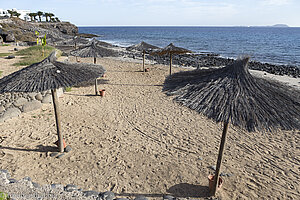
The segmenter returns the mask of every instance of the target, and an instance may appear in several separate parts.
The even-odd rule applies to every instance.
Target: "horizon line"
[[[77,25],[75,26],[82,27],[264,27],[281,28],[299,28],[300,26],[276,26],[277,24],[273,25]]]

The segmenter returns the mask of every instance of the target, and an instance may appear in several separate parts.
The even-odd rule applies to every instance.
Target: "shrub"
[[[54,51],[55,49],[54,47],[50,46],[46,45],[48,46],[45,46],[45,53],[43,57],[42,54],[42,46],[34,46],[21,50],[16,53],[16,55],[21,56],[23,56],[20,62],[13,64],[16,66],[27,66],[41,61],[50,55],[50,53]],[[60,52],[59,50],[58,56],[60,56]]]

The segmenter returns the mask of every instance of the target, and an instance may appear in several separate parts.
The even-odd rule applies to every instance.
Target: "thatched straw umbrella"
[[[116,51],[103,47],[101,47],[97,45],[97,41],[94,39],[87,45],[79,48],[79,49],[71,51],[70,54],[74,56],[83,57],[93,57],[94,59],[94,64],[96,64],[96,58],[99,57],[103,57],[118,56],[118,54]],[[98,92],[97,79],[95,79],[95,94],[98,95]]]
[[[168,54],[170,57],[170,76],[172,72],[172,55],[175,54],[180,54],[191,53],[192,51],[179,47],[174,46],[173,43],[170,43],[169,45],[162,49],[157,51],[153,52],[153,54],[163,55]]]
[[[205,70],[196,70],[177,73],[167,78],[164,85],[164,90],[169,95],[176,95],[175,100],[183,105],[203,114],[217,122],[223,122],[224,126],[222,136],[217,163],[213,189],[210,194],[215,195],[219,176],[222,158],[229,121],[235,126],[243,128],[249,131],[262,130],[266,130],[270,131],[278,129],[289,130],[300,129],[300,91],[288,87],[277,82],[267,80],[255,77],[250,74],[248,70],[248,64],[249,58],[245,58],[236,61],[234,64],[222,68]]]
[[[49,57],[38,63],[33,64],[29,66],[0,79],[0,93],[9,92],[39,92],[49,90],[51,89],[55,114],[57,129],[59,147],[59,151],[62,152],[64,151],[63,144],[63,139],[61,130],[59,109],[58,105],[56,89],[63,87],[68,87],[79,84],[79,83],[89,81],[102,76],[106,70],[102,66],[98,65],[90,64],[80,64],[74,63],[60,62],[56,61],[55,52],[52,52]]]
[[[72,40],[68,43],[73,44],[74,44],[74,50],[78,49],[77,48],[77,44],[84,44],[88,43],[88,40],[85,39],[78,36],[74,36],[73,40]],[[77,62],[78,62],[78,60],[77,56],[75,57]]]
[[[143,52],[143,72],[145,72],[145,53],[149,53],[155,50],[159,50],[160,48],[156,46],[149,44],[143,41],[141,43],[134,45],[131,46],[126,48],[128,50],[136,50],[142,52]]]

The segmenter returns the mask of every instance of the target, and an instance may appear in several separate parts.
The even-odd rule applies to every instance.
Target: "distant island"
[[[288,25],[284,24],[276,24],[271,27],[290,27]]]
[[[270,27],[279,28],[283,28],[290,27],[288,25],[284,24],[277,24],[273,25],[261,26],[247,26],[250,27]]]

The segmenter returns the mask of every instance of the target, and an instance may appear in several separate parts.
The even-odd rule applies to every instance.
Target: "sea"
[[[249,55],[253,60],[275,64],[291,65],[300,67],[300,27],[169,27],[171,26],[163,27],[144,26],[140,27],[125,26],[119,27],[104,27],[79,27],[79,33],[89,33],[99,35],[98,39],[118,46],[127,47],[139,43],[142,41],[161,47],[166,47],[170,42],[177,46],[191,50],[196,53],[214,53],[226,58],[235,58],[242,55]]]

